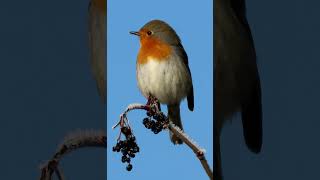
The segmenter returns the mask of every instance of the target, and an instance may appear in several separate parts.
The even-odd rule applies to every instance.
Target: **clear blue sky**
[[[133,179],[173,179],[177,178],[182,179],[195,179],[200,180],[208,178],[199,161],[190,149],[185,145],[179,146],[175,146],[170,142],[168,132],[166,131],[156,135],[143,127],[142,120],[145,116],[145,112],[141,111],[137,111],[129,113],[129,118],[135,134],[141,152],[132,160],[133,168],[132,172],[126,172],[125,165],[120,162],[121,154],[112,152],[111,147],[115,145],[119,129],[112,131],[111,127],[118,121],[120,113],[125,109],[128,104],[137,102],[146,104],[146,100],[141,94],[137,86],[135,70],[136,59],[139,47],[139,39],[135,36],[130,35],[129,31],[137,30],[147,22],[153,19],[160,19],[165,21],[173,27],[181,38],[184,47],[189,57],[189,65],[192,74],[195,97],[195,108],[194,112],[189,111],[185,99],[181,104],[181,115],[185,131],[207,151],[207,158],[211,167],[213,164],[213,135],[213,111],[213,93],[213,23],[213,9],[212,1],[207,0],[200,3],[196,1],[172,1],[168,0],[160,1],[108,1],[108,7],[107,11],[108,21],[108,40],[107,71],[108,81],[107,124],[108,144],[107,157],[108,179],[112,180]],[[165,105],[162,110],[167,111]]]

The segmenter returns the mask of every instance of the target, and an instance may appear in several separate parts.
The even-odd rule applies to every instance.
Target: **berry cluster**
[[[121,160],[123,164],[127,162],[128,164],[126,168],[129,171],[133,170],[132,169],[131,158],[133,158],[135,157],[135,153],[139,152],[139,146],[136,144],[135,137],[131,132],[131,129],[127,127],[122,127],[121,129],[121,133],[125,134],[126,140],[118,140],[117,144],[111,149],[115,152],[120,152],[121,150],[122,156]]]
[[[162,112],[158,113],[153,113],[147,112],[147,116],[149,117],[144,118],[143,121],[144,126],[148,129],[152,129],[151,130],[154,134],[158,134],[160,132],[164,129],[164,126],[167,122],[167,120],[165,116]]]

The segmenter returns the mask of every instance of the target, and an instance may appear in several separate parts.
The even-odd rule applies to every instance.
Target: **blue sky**
[[[189,65],[192,74],[195,97],[195,108],[194,112],[188,111],[186,100],[181,103],[181,115],[185,131],[202,147],[206,149],[207,153],[206,155],[211,168],[213,164],[213,141],[212,137],[213,129],[213,100],[213,55],[212,51],[213,47],[213,23],[212,1],[203,1],[201,4],[196,1],[170,1],[168,0],[160,1],[119,1],[108,1],[107,12],[108,20],[107,57],[108,61],[107,66],[108,85],[107,94],[107,128],[108,140],[107,161],[108,179],[112,180],[131,179],[172,179],[176,178],[187,179],[208,179],[198,160],[191,150],[185,145],[179,146],[175,146],[170,142],[168,132],[162,132],[156,135],[143,127],[142,120],[145,116],[145,112],[141,111],[136,111],[129,113],[129,119],[134,130],[138,145],[140,146],[140,152],[132,161],[133,169],[130,173],[125,170],[125,164],[120,163],[121,154],[112,152],[111,147],[115,145],[118,131],[110,128],[118,121],[120,113],[131,103],[146,103],[146,99],[143,97],[138,89],[135,73],[135,69],[136,59],[139,47],[139,39],[135,36],[130,35],[129,31],[137,30],[147,22],[153,19],[160,19],[165,21],[171,25],[176,31],[181,39],[189,58]],[[166,108],[164,105],[163,109],[166,113]]]

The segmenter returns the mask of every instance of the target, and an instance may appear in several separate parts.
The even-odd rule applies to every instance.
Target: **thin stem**
[[[200,161],[204,169],[211,180],[213,179],[213,173],[205,157],[204,153],[205,153],[204,149],[200,148],[191,138],[189,138],[187,134],[182,131],[181,130],[181,129],[173,124],[174,123],[169,122],[169,130],[182,140],[183,142],[189,146],[196,155],[197,157]]]

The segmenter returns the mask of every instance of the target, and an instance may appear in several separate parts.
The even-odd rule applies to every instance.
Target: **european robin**
[[[215,123],[215,158],[215,165],[214,170],[215,174],[215,178],[221,180],[222,176],[220,148],[220,133],[224,123],[228,120],[231,120],[233,115],[237,112],[241,112],[241,116],[245,141],[249,149],[255,153],[259,153],[262,145],[262,112],[261,93],[260,80],[256,60],[256,55],[253,41],[249,25],[246,18],[245,1],[216,0],[215,3],[215,63]]]
[[[190,70],[188,64],[188,57],[182,45],[179,37],[173,28],[165,22],[160,20],[152,20],[146,24],[137,32],[129,32],[140,37],[140,48],[137,59],[136,66],[136,71],[138,86],[144,97],[148,98],[151,96],[156,97],[161,104],[167,104],[169,121],[170,121],[182,130],[183,130],[180,114],[180,102],[187,96],[188,107],[191,112],[194,108],[194,99],[192,79]],[[171,141],[175,144],[182,144],[182,140],[171,133],[170,134]]]

